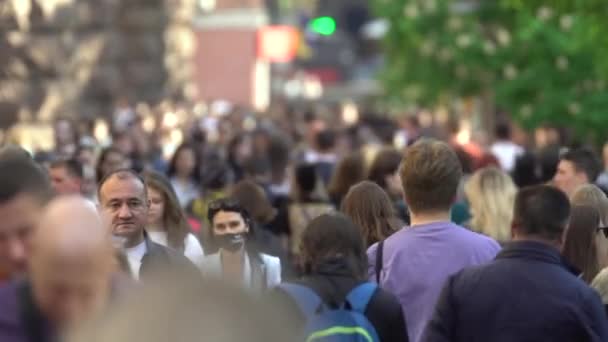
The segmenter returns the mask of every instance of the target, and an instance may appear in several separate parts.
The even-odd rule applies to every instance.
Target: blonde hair
[[[592,282],[591,285],[599,294],[604,304],[608,304],[608,268],[605,268],[598,274]]]
[[[470,204],[470,208],[472,216],[471,223],[471,228],[477,231],[493,238],[499,241],[505,241],[510,240],[510,228],[513,215],[514,204],[517,188],[510,177],[504,172],[494,167],[489,167],[477,171],[465,185],[464,190],[466,196]]]
[[[587,184],[580,187],[575,191],[571,198],[572,205],[585,205],[590,206],[594,208],[599,212],[601,224],[604,225],[608,224],[608,198],[604,192],[600,188],[596,186],[591,184]]]

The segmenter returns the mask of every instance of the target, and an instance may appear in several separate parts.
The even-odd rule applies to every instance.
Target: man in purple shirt
[[[477,265],[491,261],[500,249],[499,245],[492,239],[470,231],[450,222],[450,209],[456,197],[457,190],[462,174],[461,164],[455,153],[447,144],[432,140],[421,140],[406,150],[400,172],[405,199],[411,215],[411,226],[396,233],[382,243],[371,246],[368,251],[368,258],[371,262],[369,273],[370,279],[377,280],[377,263],[381,287],[395,294],[403,307],[410,341],[416,342],[420,341],[425,328],[431,317],[442,288],[448,277],[467,267]]]

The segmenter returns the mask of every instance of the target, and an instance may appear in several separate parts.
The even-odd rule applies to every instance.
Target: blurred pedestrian
[[[147,194],[147,189],[144,179],[134,171],[129,169],[119,169],[108,174],[99,184],[98,194],[101,211],[112,233],[117,247],[125,253],[129,263],[131,274],[136,280],[148,277],[152,274],[170,267],[185,268],[193,268],[192,264],[181,254],[170,248],[165,247],[152,241],[145,230],[147,224],[150,204]]]
[[[199,197],[200,179],[200,161],[193,146],[189,144],[185,143],[177,148],[170,162],[167,174],[176,193],[181,207],[184,208],[193,200]]]
[[[361,228],[366,249],[377,242],[385,240],[404,225],[397,217],[392,203],[385,191],[376,184],[369,181],[364,181],[351,187],[342,202],[341,211],[353,221],[357,225]]]
[[[228,196],[228,190],[233,181],[233,175],[228,165],[223,161],[218,159],[206,163],[201,177],[201,187],[199,193],[199,197],[190,202],[186,209],[188,214],[197,221],[199,228],[192,227],[194,232],[198,235],[200,240],[205,244],[209,243],[210,237],[210,230],[206,223],[207,218],[208,204],[214,201]],[[210,245],[205,245],[204,248],[207,249]]]
[[[598,294],[581,280],[563,261],[560,252],[570,212],[570,205],[566,194],[550,186],[536,186],[521,190],[516,197],[513,224],[513,243],[503,249],[494,261],[486,265],[464,270],[449,278],[438,301],[434,315],[428,326],[424,341],[493,341],[498,339],[508,341],[608,341],[608,322]]]
[[[118,169],[126,168],[130,168],[130,162],[124,154],[117,149],[112,147],[107,147],[101,151],[97,161],[96,172],[95,170],[97,182],[95,183],[99,184],[104,177],[111,172]]]
[[[213,202],[209,205],[208,218],[212,228],[212,236],[215,243],[219,248],[219,252],[206,256],[203,260],[201,267],[204,275],[220,277],[227,282],[257,291],[263,291],[278,285],[281,281],[281,262],[278,258],[259,252],[254,243],[254,229],[252,221],[246,210],[236,201],[229,199],[222,199]]]
[[[179,274],[168,273],[160,276],[147,284],[127,298],[111,308],[109,312],[83,327],[68,337],[66,342],[132,342],[136,341],[155,342],[177,341],[182,342],[197,342],[202,341],[225,342],[243,341],[254,342],[289,341],[294,338],[293,323],[288,319],[288,315],[270,301],[260,301],[244,292],[226,285],[222,282],[209,280],[202,281]]]
[[[244,172],[245,162],[251,157],[252,153],[251,143],[249,135],[236,135],[229,143],[227,147],[227,155],[228,163],[235,177],[235,181],[241,180],[244,176]]]
[[[302,261],[303,276],[293,283],[280,285],[272,294],[282,299],[299,324],[296,333],[305,329],[307,322],[316,317],[322,317],[323,313],[342,308],[345,302],[350,304],[344,308],[362,315],[371,324],[380,341],[408,341],[407,332],[403,312],[397,300],[391,293],[378,287],[374,284],[366,282],[367,259],[361,229],[343,214],[335,213],[322,215],[312,220],[302,236]],[[362,325],[356,325],[354,329],[339,332],[342,336],[355,335],[362,330],[369,334]],[[368,290],[366,298],[354,298],[351,294],[355,291]],[[329,335],[331,330],[323,330]],[[354,302],[361,299],[362,303]],[[320,307],[325,308],[315,312]],[[314,305],[315,301],[320,305]]]
[[[294,186],[292,189],[292,200],[288,208],[289,226],[287,230],[289,238],[290,253],[296,257],[299,253],[299,243],[303,232],[311,221],[315,218],[334,209],[318,188],[322,188],[322,181],[318,175],[314,164],[304,164],[296,166],[294,178]]]
[[[352,186],[364,180],[366,175],[366,169],[365,162],[361,153],[359,152],[353,152],[339,161],[335,169],[328,187],[328,194],[332,203],[336,208],[340,207],[342,200]]]
[[[16,278],[27,272],[27,264],[30,253],[31,237],[40,216],[43,207],[51,199],[53,192],[50,182],[46,174],[31,158],[18,154],[1,154],[0,159],[0,217],[3,217],[0,221],[0,283],[7,280]]]
[[[557,171],[554,178],[555,185],[569,196],[570,196],[582,185],[595,183],[601,170],[600,162],[592,151],[587,149],[571,150],[562,155],[559,162]]]
[[[67,194],[82,194],[83,179],[84,177],[82,164],[75,159],[57,160],[51,163],[49,167],[49,173],[52,185],[56,193],[64,195]]]
[[[399,176],[399,168],[402,162],[403,158],[402,154],[396,149],[387,147],[380,150],[374,158],[369,168],[368,179],[381,187],[389,196],[395,207],[396,212],[400,219],[409,225],[409,214],[403,198],[403,190],[401,186],[401,182]]]
[[[150,171],[145,171],[143,175],[147,188],[147,196],[150,202],[146,231],[152,241],[161,245],[170,247],[177,251],[182,253],[195,264],[199,264],[204,256],[203,249],[198,239],[192,234],[185,214],[180,206],[175,193],[170,183],[166,177],[158,172]]]
[[[602,152],[602,170],[598,178],[597,183],[604,192],[608,192],[608,142],[607,142],[603,145]]]
[[[518,188],[521,188],[529,186],[537,185],[541,183],[541,172],[538,158],[532,151],[527,151],[516,159],[514,168],[512,172],[513,181]]]
[[[597,186],[589,184],[590,185],[584,185],[578,188],[571,198],[571,204],[576,206],[580,205],[593,207],[598,213],[600,217],[599,227],[601,231],[598,231],[595,235],[595,242],[599,267],[604,268],[608,267],[608,236],[605,234],[606,230],[602,228],[608,226],[608,198],[604,192]]]
[[[593,281],[591,285],[598,293],[600,296],[604,305],[607,315],[608,313],[608,268],[604,268],[596,277]]]
[[[494,167],[478,170],[468,181],[465,186],[465,193],[469,204],[472,218],[467,226],[477,232],[481,233],[494,239],[501,243],[507,243],[511,238],[511,225],[513,213],[513,207],[517,189],[513,183],[512,179],[505,172]]]
[[[32,253],[28,261],[29,267],[29,277],[11,282],[0,289],[0,340],[4,342],[48,341],[58,340],[59,336],[89,318],[101,312],[108,303],[112,294],[113,276],[115,272],[113,248],[111,242],[110,235],[103,225],[96,209],[90,202],[78,197],[65,197],[53,201],[42,213],[32,239]]]
[[[458,188],[462,174],[462,167],[456,154],[447,144],[433,140],[420,140],[406,150],[400,172],[403,189],[411,217],[411,227],[400,231],[385,240],[382,251],[378,250],[378,244],[372,246],[367,250],[370,263],[369,273],[370,279],[376,280],[377,268],[380,272],[380,287],[397,294],[407,319],[407,325],[410,341],[421,341],[424,328],[430,319],[441,288],[448,277],[466,267],[478,265],[492,260],[500,249],[499,245],[492,239],[470,231],[450,222],[450,210]],[[377,253],[382,253],[383,257],[376,261]],[[382,267],[376,263],[382,263]]]
[[[56,119],[53,125],[53,129],[54,137],[55,148],[54,153],[60,158],[71,158],[74,154],[77,148],[78,137],[75,125],[73,121],[65,117],[61,117]]]
[[[604,233],[600,226],[600,217],[598,211],[594,208],[590,206],[580,205],[576,205],[571,207],[571,215],[565,235],[562,250],[562,254],[568,262],[578,269],[581,278],[587,283],[591,283],[600,270],[596,240],[596,235],[603,235]]]
[[[512,141],[511,132],[511,125],[507,122],[502,122],[496,125],[495,134],[496,140],[490,149],[492,154],[498,159],[500,166],[505,172],[510,173],[512,172],[515,166],[516,159],[520,156],[524,154],[524,149]]]

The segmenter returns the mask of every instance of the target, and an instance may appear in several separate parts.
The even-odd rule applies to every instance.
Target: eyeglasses
[[[598,233],[600,231],[602,231],[603,235],[608,239],[608,226],[604,227],[598,227],[597,229]]]

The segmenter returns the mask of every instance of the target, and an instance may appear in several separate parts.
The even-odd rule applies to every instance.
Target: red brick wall
[[[240,29],[219,28],[197,31],[196,79],[198,87],[199,99],[206,101],[221,98],[238,104],[251,105],[253,77],[253,68],[256,56],[256,34],[254,29]]]

